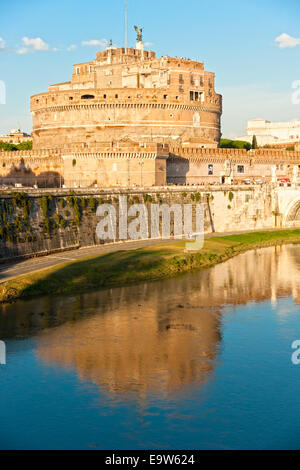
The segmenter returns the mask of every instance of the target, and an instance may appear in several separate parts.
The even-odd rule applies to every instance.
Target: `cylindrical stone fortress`
[[[158,142],[175,141],[179,143],[189,142],[207,148],[217,147],[220,139],[220,119],[222,111],[222,97],[214,91],[214,74],[204,70],[204,63],[181,58],[172,58],[165,56],[157,59],[154,52],[144,51],[141,41],[135,49],[115,48],[111,46],[99,53],[94,61],[75,65],[71,81],[50,86],[48,92],[32,96],[31,101],[31,109],[33,120],[33,141],[34,149],[56,148],[70,150],[75,148],[92,149],[104,142],[127,140],[140,142],[152,140]]]

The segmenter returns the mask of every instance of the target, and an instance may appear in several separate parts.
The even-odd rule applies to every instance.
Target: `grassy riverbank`
[[[144,281],[155,280],[172,277],[193,270],[210,267],[248,250],[272,245],[300,243],[300,229],[265,232],[258,232],[210,238],[206,240],[203,249],[197,252],[184,252],[185,243],[181,241],[169,244],[165,244],[129,251],[120,251],[86,258],[70,262],[22,276],[6,282],[0,285],[0,303],[25,298],[34,297],[47,294],[78,294],[99,288],[115,286],[122,286]]]

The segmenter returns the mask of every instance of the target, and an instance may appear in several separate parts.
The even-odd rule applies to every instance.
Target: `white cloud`
[[[30,47],[31,47],[35,50],[41,51],[45,51],[49,50],[49,45],[46,43],[40,38],[33,38],[23,37],[22,40],[24,45]]]
[[[24,47],[22,48],[21,48],[17,50],[17,54],[22,55],[29,53],[29,49]]]
[[[104,38],[100,40],[93,39],[95,40],[82,41],[82,46],[91,46],[95,47],[106,48],[108,45],[108,41]]]
[[[67,46],[67,51],[71,51],[77,49],[77,46],[73,44],[71,45],[68,47]]]
[[[279,48],[292,48],[298,46],[296,45],[300,45],[300,38],[295,38],[285,33],[283,33],[275,39],[275,41],[277,44]]]
[[[149,42],[145,42],[144,45],[146,47],[152,47],[154,44],[155,43]]]
[[[3,51],[4,51],[8,48],[6,48],[6,44],[3,38],[0,37],[0,52]]]

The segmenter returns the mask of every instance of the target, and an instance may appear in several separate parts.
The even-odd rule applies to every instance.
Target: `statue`
[[[140,28],[140,29],[136,26],[134,26],[134,28],[137,34],[137,42],[142,42],[142,34],[143,28]]]

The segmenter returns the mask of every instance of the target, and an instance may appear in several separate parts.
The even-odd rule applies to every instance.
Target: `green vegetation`
[[[221,139],[220,142],[220,148],[227,148],[244,149],[249,150],[251,149],[251,145],[249,142],[237,140],[223,139]]]
[[[248,250],[268,246],[291,243],[296,244],[300,243],[300,230],[284,230],[280,231],[257,232],[219,237],[213,237],[206,240],[202,250],[194,252],[185,252],[185,245],[183,241],[129,251],[120,251],[70,262],[51,268],[15,278],[0,285],[0,302],[6,302],[18,299],[50,294],[69,294],[80,293],[106,287],[127,285],[135,283],[172,277],[194,270],[210,267]]]
[[[44,218],[43,223],[43,232],[49,234],[50,234],[51,230],[52,227],[53,229],[53,225],[50,220],[49,215],[50,204],[52,200],[52,196],[50,195],[48,196],[44,196],[42,197],[40,202],[43,215]]]
[[[31,227],[29,223],[29,218],[31,206],[31,199],[24,193],[12,193],[10,199],[2,200],[0,203],[0,240],[11,242],[20,242],[24,241],[20,235],[31,231]]]
[[[255,135],[253,135],[252,144],[252,149],[258,149],[257,139]]]
[[[90,211],[96,212],[97,206],[97,200],[91,196],[88,201],[89,207],[92,210]]]
[[[30,140],[17,144],[13,144],[0,141],[0,152],[1,150],[5,151],[9,151],[28,150],[32,150],[32,141],[28,141]]]

